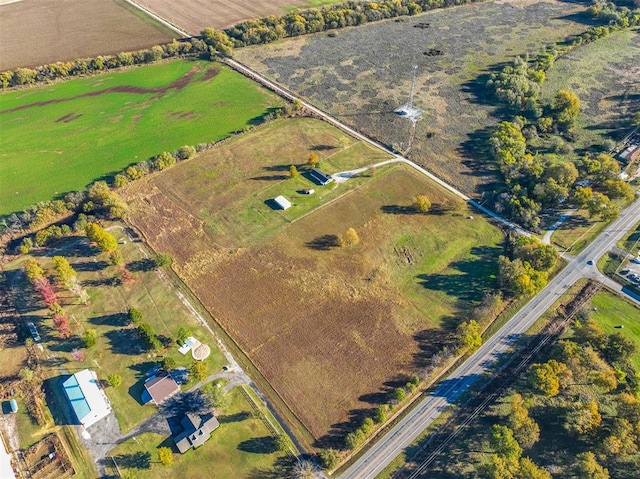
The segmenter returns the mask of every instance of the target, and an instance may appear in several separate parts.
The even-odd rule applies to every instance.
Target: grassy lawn
[[[89,183],[133,163],[145,160],[165,150],[172,151],[186,144],[195,145],[219,140],[258,121],[271,108],[280,106],[282,101],[243,76],[217,63],[200,61],[178,60],[0,94],[0,185],[0,215],[5,215],[30,205],[70,191],[81,190]]]
[[[254,417],[251,406],[236,387],[230,393],[230,407],[219,417],[220,427],[212,433],[211,438],[202,446],[195,450],[190,450],[184,454],[179,454],[175,448],[171,439],[154,433],[145,433],[118,446],[109,453],[116,461],[121,471],[129,469],[140,479],[150,478],[155,479],[166,479],[178,477],[186,479],[199,479],[203,477],[229,478],[272,477],[267,475],[274,463],[283,454],[277,451],[272,436],[260,419]],[[169,468],[158,463],[157,448],[163,446],[173,447],[175,463]]]
[[[640,309],[631,303],[626,301],[618,296],[608,292],[600,292],[591,301],[593,308],[592,317],[601,324],[607,334],[620,333],[633,340],[638,346],[639,351],[634,355],[632,363],[636,371],[640,371]],[[623,328],[616,328],[616,326],[623,326]]]
[[[91,301],[89,305],[79,304],[76,298],[65,292],[60,293],[61,303],[69,315],[74,334],[70,339],[62,340],[57,337],[47,310],[42,309],[23,275],[14,275],[15,269],[20,267],[20,263],[11,264],[7,269],[14,287],[22,290],[19,300],[20,312],[36,324],[51,358],[44,361],[46,377],[55,377],[70,371],[88,368],[96,370],[100,380],[113,373],[121,375],[123,384],[117,388],[107,387],[106,391],[122,430],[126,431],[155,412],[155,407],[141,405],[140,400],[145,374],[163,356],[173,357],[179,366],[190,367],[192,360],[190,355],[182,356],[177,350],[175,339],[178,327],[188,326],[195,336],[211,347],[211,354],[206,361],[212,373],[221,368],[225,361],[214,340],[205,329],[199,326],[196,320],[176,295],[173,284],[154,271],[145,271],[144,256],[138,243],[128,242],[120,245],[120,249],[133,274],[135,282],[129,285],[114,285],[113,280],[117,275],[115,267],[109,266],[106,254],[98,254],[82,240],[74,237],[63,241],[47,252],[47,256],[37,258],[40,264],[51,272],[50,257],[56,254],[66,255],[78,274],[78,278],[87,290]],[[157,334],[169,338],[170,347],[159,356],[142,351],[134,326],[129,326],[125,314],[130,306],[143,311],[144,321],[150,324]],[[93,348],[85,349],[81,337],[88,328],[97,331],[97,343]],[[77,362],[72,359],[71,352],[76,347],[85,353],[84,361]],[[117,229],[112,232],[124,242],[123,234]]]
[[[617,243],[618,247],[625,250],[634,255],[640,251],[638,249],[640,241],[640,223],[638,223],[624,238]]]

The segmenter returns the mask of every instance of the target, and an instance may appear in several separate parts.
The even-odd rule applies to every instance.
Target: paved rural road
[[[596,263],[599,258],[616,244],[616,242],[640,220],[640,199],[621,213],[620,217],[601,233],[595,241],[576,257],[537,295],[479,349],[391,430],[377,442],[340,476],[341,479],[373,479],[424,431],[432,422],[470,387],[518,338],[530,328],[533,324],[570,286],[582,277],[597,277],[595,266],[586,263],[591,260]]]

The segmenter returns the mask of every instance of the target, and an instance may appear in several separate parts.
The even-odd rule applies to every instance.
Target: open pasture
[[[78,58],[136,50],[167,42],[176,35],[151,18],[134,9],[123,0],[22,0],[14,3],[0,4],[0,71],[21,67],[31,67],[58,61],[69,61]]]
[[[231,1],[227,0],[189,0],[178,3],[168,0],[139,0],[137,3],[183,30],[193,35],[198,35],[205,27],[213,27],[217,29],[227,28],[246,20],[262,18],[271,15],[280,15],[295,8],[305,8],[318,7],[334,3],[340,3],[341,0],[238,0]]]
[[[386,21],[338,31],[336,37],[320,34],[290,39],[278,43],[236,50],[235,57],[300,94],[359,130],[403,151],[407,149],[411,136],[411,123],[392,112],[408,100],[413,65],[418,65],[414,104],[425,111],[424,118],[418,123],[409,156],[414,160],[470,195],[481,189],[492,191],[495,179],[492,166],[486,164],[486,139],[499,119],[494,116],[493,100],[486,96],[485,79],[492,70],[519,55],[538,52],[541,48],[586,29],[585,3],[528,0],[509,2],[487,2],[434,11],[412,17]]]
[[[249,125],[258,122],[273,107],[282,106],[281,100],[241,75],[220,64],[203,61],[180,60],[129,69],[117,72],[0,94],[0,215],[12,213],[30,205],[70,191],[81,190],[89,183],[134,163],[149,159],[165,150],[172,151],[183,145],[195,145],[220,140]]]
[[[604,140],[611,139],[618,141],[629,132],[634,112],[640,111],[640,29],[632,29],[614,33],[605,39],[582,46],[556,62],[550,71],[543,86],[543,97],[549,101],[559,89],[569,89],[577,94],[581,101],[581,113],[574,129],[576,141],[573,145],[579,154],[587,149],[600,149]]]
[[[350,180],[342,184],[317,188],[315,203],[301,203],[292,195],[294,206],[285,212],[270,209],[263,199],[300,187],[299,179],[283,177],[257,181],[250,190],[245,179],[257,176],[248,166],[273,158],[291,159],[291,144],[296,158],[305,158],[313,145],[339,145],[342,140],[342,153],[322,161],[320,167],[330,172],[339,171],[354,161],[344,156],[360,144],[318,120],[296,119],[275,122],[152,178],[130,185],[125,193],[132,207],[130,222],[141,230],[154,248],[174,255],[176,270],[221,325],[253,362],[273,388],[316,439],[336,431],[356,410],[373,406],[391,383],[417,371],[432,352],[447,341],[449,331],[465,318],[465,313],[495,287],[496,257],[503,252],[503,233],[460,203],[453,209],[455,197],[405,166],[383,167],[373,175]],[[426,194],[435,206],[433,214],[415,214],[410,207],[414,195]],[[362,241],[354,247],[338,247],[338,239],[350,226],[356,229]],[[264,153],[278,135],[288,139],[269,155]],[[266,218],[257,232],[253,219],[258,217]],[[362,166],[372,163],[358,154]],[[213,174],[186,174],[200,170]],[[225,166],[215,170],[215,161]],[[332,151],[320,148],[321,155]],[[214,176],[223,170],[226,176]]]

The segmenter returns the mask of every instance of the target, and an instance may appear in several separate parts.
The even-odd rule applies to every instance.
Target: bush
[[[340,454],[338,450],[331,448],[320,451],[319,459],[322,466],[326,469],[331,470],[335,468],[338,464],[340,460]]]
[[[107,381],[111,387],[117,388],[118,387],[122,384],[122,379],[120,375],[116,374],[109,374],[107,377]]]
[[[128,311],[128,316],[130,323],[134,324],[138,324],[142,321],[143,315],[141,311],[137,309],[131,307]]]
[[[185,145],[180,148],[177,153],[177,157],[182,160],[190,159],[191,158],[196,154],[196,150],[193,146],[187,145]]]
[[[138,333],[141,340],[144,344],[148,351],[149,350],[156,351],[162,348],[162,344],[158,337],[153,330],[151,326],[147,323],[141,323],[138,327]]]
[[[190,373],[197,381],[201,381],[207,378],[208,372],[208,366],[205,362],[199,361],[194,361],[190,369]]]
[[[83,339],[86,348],[91,348],[96,345],[97,333],[95,329],[88,329],[85,333]]]
[[[192,333],[190,329],[186,327],[183,326],[178,329],[176,340],[177,342],[181,347],[185,343],[188,337],[192,336]]]
[[[164,357],[161,363],[162,368],[167,372],[171,370],[176,367],[176,360],[171,357]]]
[[[170,448],[168,447],[162,447],[158,449],[158,455],[159,461],[162,465],[167,466],[171,466],[174,462],[173,454]]]
[[[158,269],[165,266],[171,265],[173,260],[171,256],[169,254],[165,253],[160,253],[155,257],[153,261],[155,269]]]

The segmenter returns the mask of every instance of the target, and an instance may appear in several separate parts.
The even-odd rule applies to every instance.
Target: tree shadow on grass
[[[450,263],[450,268],[454,269],[463,274],[421,274],[416,277],[426,289],[443,292],[449,296],[456,298],[459,307],[463,308],[478,302],[488,293],[495,289],[496,277],[496,261],[499,255],[503,253],[503,249],[499,247],[479,246],[471,249],[471,254],[477,257],[458,261]]]
[[[260,176],[251,177],[250,180],[263,181],[281,181],[285,180],[290,176],[286,175],[264,175]]]
[[[394,205],[383,205],[380,209],[384,214],[405,215],[413,215],[417,214],[416,208],[412,206]]]
[[[320,251],[326,251],[340,246],[340,242],[338,236],[328,234],[317,237],[310,241],[304,244],[308,248]]]
[[[155,264],[153,260],[149,258],[144,258],[139,260],[133,261],[127,264],[127,269],[132,272],[149,272],[155,268]]]
[[[148,452],[137,452],[135,453],[127,454],[123,454],[115,456],[113,458],[119,467],[129,469],[149,469],[151,466],[151,454]]]
[[[239,443],[237,448],[242,451],[257,454],[270,454],[275,453],[278,449],[277,445],[276,440],[273,436],[266,436],[262,437],[254,438]]]
[[[81,272],[93,272],[100,271],[106,269],[109,265],[109,263],[105,261],[82,261],[74,263],[72,266],[75,270]]]
[[[289,455],[287,455],[277,458],[272,468],[254,468],[249,474],[248,479],[280,479],[284,478],[295,477],[293,474],[293,469],[296,459],[296,458]]]
[[[117,327],[123,327],[128,325],[129,321],[128,314],[119,312],[95,317],[89,319],[89,322],[95,325],[101,325]]]
[[[63,352],[70,353],[74,349],[79,349],[85,347],[84,341],[78,336],[71,336],[71,337],[53,342],[48,345],[48,347],[51,351],[58,352]]]
[[[420,369],[432,366],[434,356],[442,351],[445,347],[452,348],[455,346],[455,339],[450,330],[446,330],[442,328],[432,328],[416,332],[413,337],[418,345],[419,351],[414,354],[413,361],[416,368]]]
[[[251,417],[250,413],[246,411],[242,411],[234,414],[226,415],[222,415],[218,417],[218,420],[221,424],[245,421]]]
[[[109,342],[111,350],[114,354],[131,355],[138,355],[145,351],[141,343],[138,332],[135,328],[121,328],[116,330],[108,331],[105,336]]]

